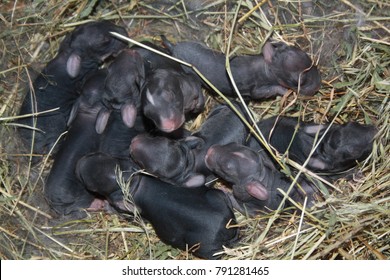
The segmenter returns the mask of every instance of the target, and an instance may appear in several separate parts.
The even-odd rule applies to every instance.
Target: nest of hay
[[[100,213],[89,213],[88,218],[80,220],[62,220],[53,218],[42,194],[44,180],[50,170],[51,160],[47,158],[35,166],[30,163],[31,155],[21,153],[20,144],[15,133],[15,119],[28,86],[47,62],[53,58],[64,35],[78,25],[90,20],[109,19],[127,28],[130,37],[136,40],[153,39],[162,34],[173,40],[194,40],[204,42],[212,48],[230,53],[259,53],[262,44],[269,36],[301,47],[318,63],[323,79],[321,90],[314,97],[301,97],[291,93],[287,97],[249,103],[257,118],[280,114],[320,122],[335,120],[338,124],[350,121],[376,125],[379,129],[370,158],[359,164],[354,176],[339,180],[329,187],[313,208],[302,211],[276,211],[252,218],[236,213],[241,228],[241,240],[235,247],[225,249],[222,259],[390,259],[390,166],[389,162],[390,84],[390,4],[385,0],[293,1],[272,0],[216,1],[203,0],[127,1],[64,1],[41,1],[3,1],[0,16],[0,63],[0,176],[0,259],[194,259],[192,255],[163,244],[156,236],[151,226],[140,219]],[[192,123],[192,129],[202,123],[207,110]],[[210,96],[208,108],[215,102]]]

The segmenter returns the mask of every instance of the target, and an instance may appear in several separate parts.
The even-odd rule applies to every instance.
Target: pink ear
[[[72,53],[69,57],[67,61],[66,69],[68,74],[71,78],[75,78],[79,73],[80,72],[81,60],[80,56],[74,53]]]
[[[80,104],[77,100],[72,107],[69,117],[67,124],[68,128],[69,127],[75,118],[78,112]]]
[[[126,126],[130,128],[132,128],[134,125],[136,119],[137,111],[136,107],[134,105],[130,104],[123,104],[121,108],[121,113],[122,119]]]
[[[318,158],[314,157],[313,157],[309,160],[308,165],[309,166],[315,169],[320,170],[325,170],[327,166],[325,162]]]
[[[272,62],[272,58],[274,54],[274,48],[270,42],[266,42],[263,47],[262,52],[262,53],[267,64],[271,64]]]
[[[257,199],[262,200],[267,200],[268,198],[268,192],[264,185],[257,181],[250,181],[245,187],[247,192],[252,196]]]
[[[326,126],[321,124],[319,125],[315,124],[311,124],[313,125],[308,125],[304,127],[304,132],[310,135],[314,135],[320,132],[321,132],[326,129]]]
[[[154,106],[156,106],[154,99],[149,90],[148,88],[146,91],[146,96],[148,101]]]
[[[105,129],[111,112],[106,109],[101,109],[98,114],[95,125],[95,129],[98,134],[102,134]]]
[[[202,175],[198,174],[191,176],[185,183],[184,181],[184,186],[187,187],[191,188],[194,187],[199,187],[203,185],[204,185],[205,181],[205,177]]]

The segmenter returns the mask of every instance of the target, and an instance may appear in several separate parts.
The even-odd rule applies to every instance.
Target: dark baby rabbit
[[[40,115],[36,117],[36,125],[34,125],[34,117],[21,118],[19,122],[22,126],[36,127],[37,129],[34,134],[32,129],[21,127],[19,129],[20,136],[27,147],[30,147],[34,136],[34,146],[32,150],[33,154],[44,154],[48,152],[61,134],[66,130],[69,116],[72,107],[81,92],[82,81],[87,74],[97,70],[106,58],[116,53],[127,46],[127,45],[109,34],[110,31],[114,31],[124,35],[128,34],[124,28],[107,21],[100,21],[87,23],[77,27],[69,34],[65,38],[62,42],[55,58],[48,63],[33,83],[32,88],[28,90],[20,110],[20,115],[29,114],[59,108],[59,109],[53,112]]]
[[[128,199],[134,203],[128,207],[124,207],[122,190],[118,184],[115,171],[117,167],[121,168],[123,177],[126,181],[138,167],[131,160],[121,161],[101,153],[87,155],[79,161],[76,172],[81,180],[90,191],[98,193],[107,198],[113,206],[123,212],[133,212],[135,207],[142,217],[151,223],[159,238],[164,242],[174,247],[184,250],[188,248],[190,252],[199,257],[209,259],[219,258],[213,254],[223,250],[223,246],[230,246],[238,239],[238,228],[233,226],[236,224],[230,201],[222,191],[208,188],[204,186],[189,189],[163,182],[155,178],[144,175],[136,175],[131,179],[129,187],[130,193]]]
[[[202,92],[201,83],[197,76],[190,73],[186,73],[178,62],[163,56],[147,49],[133,46],[132,49],[136,50],[143,58],[146,71],[146,83],[143,92],[142,101],[143,113],[147,118],[151,120],[158,129],[166,133],[170,133],[179,129],[183,124],[187,118],[199,113],[203,110],[205,99]],[[159,46],[149,42],[141,42],[145,45],[163,53],[168,54],[167,50]]]
[[[292,89],[303,95],[314,95],[320,87],[321,80],[319,71],[313,64],[309,56],[297,47],[287,45],[282,42],[268,42],[263,45],[262,55],[244,55],[236,56],[230,59],[230,66],[232,74],[238,89],[243,96],[247,96],[253,99],[260,99],[272,97],[285,94],[288,89]],[[224,54],[213,50],[197,42],[179,42],[175,45],[164,39],[173,56],[178,58],[193,65],[218,89],[227,96],[233,97],[237,96],[228,76],[226,71],[225,64],[226,58]],[[188,66],[182,66],[187,72],[193,72]]]
[[[308,162],[306,166],[309,170],[322,172],[333,173],[347,170],[355,166],[358,161],[361,161],[368,157],[372,149],[373,140],[377,130],[373,125],[364,125],[354,122],[349,122],[342,125],[336,124],[332,124],[327,133],[324,132],[331,124],[321,124],[307,123],[300,121],[296,118],[282,117],[274,117],[257,122],[259,127],[267,141],[281,154],[288,152],[288,157],[302,165],[305,162],[314,146],[316,133],[318,133],[318,140],[325,134],[323,140],[321,141]]]
[[[137,109],[140,103],[140,92],[139,85],[143,75],[143,63],[138,54],[130,50],[122,52],[107,68],[101,69],[89,77],[83,87],[82,93],[72,108],[69,121],[70,125],[65,141],[54,158],[54,162],[45,186],[45,195],[51,207],[60,214],[67,215],[73,213],[79,213],[80,209],[89,207],[95,197],[92,193],[88,192],[76,177],[75,170],[77,161],[84,155],[101,150],[108,151],[119,155],[128,154],[128,146],[137,129],[129,128],[135,124]]]
[[[222,179],[232,184],[233,194],[232,201],[235,207],[240,211],[254,216],[258,211],[271,210],[276,210],[282,201],[284,195],[277,190],[280,189],[287,192],[292,182],[273,165],[272,161],[266,153],[256,151],[246,146],[241,145],[237,143],[231,143],[224,145],[214,145],[209,148],[205,160],[207,167]],[[316,191],[314,185],[305,180],[300,178],[299,182],[305,192],[303,193],[295,185],[288,195],[297,202],[303,203],[305,196],[308,198],[308,205],[311,206],[313,202],[313,196]],[[292,205],[287,201],[286,205]]]
[[[215,144],[226,144],[232,142],[244,143],[248,132],[246,126],[229,106],[224,104],[218,106],[212,110],[198,131],[183,139],[177,140],[170,139],[163,137],[153,137],[146,134],[135,137],[130,146],[130,152],[134,160],[143,168],[147,171],[170,183],[178,184],[189,187],[195,187],[204,184],[207,177],[213,174],[206,166],[204,160],[206,154],[209,147]],[[242,109],[238,103],[235,103],[235,107],[242,113]]]

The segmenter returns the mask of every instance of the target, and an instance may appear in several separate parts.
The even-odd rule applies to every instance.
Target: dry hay
[[[235,248],[225,250],[224,259],[390,259],[390,253],[389,121],[390,64],[390,4],[384,0],[368,0],[313,1],[314,7],[307,6],[307,1],[266,1],[259,3],[253,0],[240,1],[168,1],[88,1],[84,0],[66,1],[2,1],[0,17],[1,80],[0,85],[0,175],[1,180],[0,189],[0,259],[194,259],[192,255],[163,244],[156,236],[150,225],[136,219],[102,213],[91,213],[83,220],[62,220],[54,218],[42,196],[42,185],[52,160],[46,159],[34,167],[29,163],[30,155],[22,154],[14,130],[14,120],[27,87],[39,70],[54,56],[64,35],[76,26],[89,20],[110,19],[127,28],[130,37],[137,40],[156,38],[163,33],[173,40],[189,39],[205,42],[212,48],[231,53],[258,53],[264,40],[270,36],[299,46],[309,53],[319,65],[323,78],[321,90],[313,97],[298,97],[292,93],[286,97],[249,104],[257,118],[278,114],[300,117],[304,120],[345,122],[353,120],[361,123],[378,125],[379,130],[371,156],[360,164],[354,176],[339,180],[330,187],[320,188],[325,192],[313,208],[290,212],[278,211],[250,218],[236,212],[241,228],[241,239]],[[194,129],[204,118],[204,113],[191,124]],[[152,7],[151,2],[167,4]],[[210,98],[208,108],[216,101]],[[204,8],[196,5],[202,2]],[[231,34],[234,23],[236,27]]]

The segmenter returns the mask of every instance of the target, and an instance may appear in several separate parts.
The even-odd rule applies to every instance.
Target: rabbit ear
[[[327,126],[325,125],[319,124],[321,125],[315,124],[309,124],[311,125],[306,125],[303,130],[304,130],[304,132],[310,135],[316,135],[318,132],[320,136],[324,129],[325,130]]]
[[[205,181],[205,176],[197,173],[193,173],[195,174],[191,174],[184,183],[184,186],[187,187],[191,188],[194,187],[199,187],[203,185],[204,185]]]
[[[153,105],[154,106],[156,106],[155,102],[156,103],[156,101],[154,99],[154,98],[149,89],[147,87],[146,92],[146,97],[149,103]]]
[[[269,195],[266,187],[258,181],[256,181],[255,180],[247,183],[245,186],[246,191],[253,197],[259,200],[267,200]]]
[[[310,169],[326,171],[327,169],[331,168],[328,163],[321,159],[320,157],[312,156],[312,157],[309,161],[307,165]]]
[[[137,108],[132,104],[127,103],[121,106],[121,116],[124,123],[127,127],[132,128],[134,125],[136,120],[137,112]]]
[[[109,117],[111,112],[105,108],[104,108],[100,110],[96,119],[95,128],[95,129],[98,134],[102,134],[104,131],[108,122]]]
[[[80,104],[79,100],[77,100],[72,107],[69,117],[68,121],[67,122],[67,126],[69,127],[74,120],[78,112]]]
[[[77,54],[73,52],[72,53],[67,60],[66,69],[67,72],[70,77],[73,78],[77,77],[80,72],[81,64],[81,57]]]
[[[272,42],[267,41],[264,45],[262,51],[262,53],[264,57],[265,61],[267,64],[271,64],[272,62],[272,58],[275,52],[274,47],[271,43]]]

